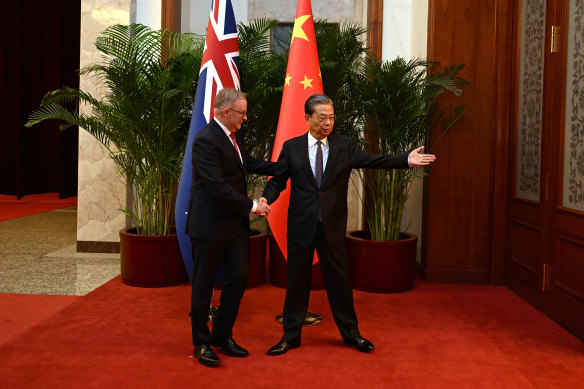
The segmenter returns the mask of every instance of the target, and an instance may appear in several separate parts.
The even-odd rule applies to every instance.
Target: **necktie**
[[[237,146],[235,134],[234,133],[230,133],[230,135],[229,135],[235,148],[239,155],[239,153],[238,146]]]
[[[320,140],[316,142],[317,146],[316,156],[315,167],[315,176],[318,186],[320,187],[322,183],[323,169],[323,156],[322,149],[321,147],[322,143]]]
[[[321,147],[322,143],[319,139],[316,143],[317,144],[317,148],[315,166],[315,176],[318,186],[320,187],[322,183],[323,169],[323,156],[322,149]],[[321,209],[319,208],[317,217],[319,221],[322,221]]]

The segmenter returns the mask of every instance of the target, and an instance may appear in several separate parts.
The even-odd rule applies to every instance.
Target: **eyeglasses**
[[[246,117],[247,116],[247,112],[245,111],[241,111],[231,108],[227,108],[242,115],[242,117]]]
[[[335,120],[335,116],[333,115],[329,116],[321,115],[319,116],[316,117],[316,118],[319,122],[323,123],[327,121],[327,118],[330,122],[334,122]]]

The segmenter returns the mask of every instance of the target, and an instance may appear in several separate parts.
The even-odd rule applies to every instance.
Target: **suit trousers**
[[[350,278],[350,264],[346,244],[335,246],[328,243],[322,223],[318,222],[317,230],[313,245],[309,247],[301,247],[288,240],[287,287],[284,308],[284,315],[283,319],[284,333],[282,340],[289,341],[300,337],[303,322],[308,310],[312,269],[312,264],[315,248],[319,258],[326,291],[333,317],[343,339],[351,340],[359,335],[358,322],[354,307],[353,295]]]
[[[249,234],[244,229],[235,239],[223,240],[208,240],[191,238],[193,250],[193,260],[194,264],[191,303],[192,336],[194,345],[209,344],[212,339],[223,339],[232,336],[232,329],[236,319],[241,299],[244,293],[249,273]],[[216,280],[220,264],[223,274],[223,282],[218,313],[213,324],[212,335],[207,324],[213,287]]]

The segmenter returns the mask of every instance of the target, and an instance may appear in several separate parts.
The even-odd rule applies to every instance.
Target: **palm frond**
[[[369,124],[367,131],[373,134],[381,153],[398,153],[409,152],[425,143],[429,134],[435,123],[448,113],[444,110],[438,108],[437,98],[447,92],[459,97],[466,82],[457,76],[465,65],[455,65],[447,67],[443,72],[436,72],[432,69],[437,63],[423,59],[406,60],[399,57],[391,61],[381,62],[372,55],[368,55],[362,63],[362,76],[368,81],[363,91],[363,100],[365,115]],[[373,239],[380,240],[396,240],[400,238],[403,205],[407,199],[409,185],[414,178],[423,174],[420,168],[411,168],[382,173],[367,171],[366,175],[375,195],[368,199],[371,213],[368,219]],[[455,115],[447,120],[440,136],[453,127],[463,114],[463,110],[455,109]]]
[[[75,89],[65,87],[47,94],[41,103],[41,107],[30,115],[27,125],[31,126],[43,120],[55,119],[62,121],[61,128],[76,124],[91,134],[107,148],[118,172],[133,189],[135,209],[125,210],[143,234],[170,233],[173,217],[170,204],[172,193],[178,182],[198,76],[205,39],[193,34],[178,34],[168,31],[156,31],[140,24],[133,24],[128,26],[118,25],[107,28],[96,41],[96,46],[103,55],[103,61],[81,69],[80,74],[95,77],[100,82],[100,97]],[[77,102],[91,105],[91,114],[81,115],[69,105]]]

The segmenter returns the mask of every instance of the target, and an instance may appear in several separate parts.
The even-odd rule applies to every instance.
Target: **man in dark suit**
[[[221,362],[210,346],[220,347],[227,356],[246,357],[249,352],[232,340],[232,331],[249,273],[249,213],[253,212],[260,216],[267,216],[270,206],[257,200],[247,198],[246,173],[251,172],[266,175],[273,175],[275,163],[252,159],[247,153],[242,139],[238,132],[246,118],[247,106],[246,94],[228,87],[219,92],[215,99],[214,116],[210,123],[199,131],[194,139],[192,159],[193,167],[193,177],[188,209],[187,232],[192,241],[194,266],[191,302],[192,333],[195,356],[202,365],[215,366]],[[207,323],[213,285],[220,265],[222,265],[224,279],[217,317],[210,332]]]
[[[309,301],[312,259],[316,248],[320,262],[326,291],[333,316],[343,340],[363,352],[371,352],[374,348],[372,343],[360,335],[353,299],[350,277],[350,265],[345,240],[347,220],[347,188],[352,169],[365,168],[391,169],[427,165],[435,160],[434,155],[420,154],[421,147],[408,154],[388,155],[370,155],[359,150],[349,138],[331,134],[334,123],[334,108],[332,100],[321,94],[315,94],[308,98],[305,104],[305,118],[309,127],[308,133],[285,142],[279,157],[275,175],[266,185],[263,196],[270,205],[278,198],[280,192],[286,188],[287,179],[291,179],[291,190],[288,214],[287,240],[288,244],[287,286],[283,314],[284,335],[279,343],[269,349],[268,355],[279,355],[300,346],[302,324],[307,312]]]

